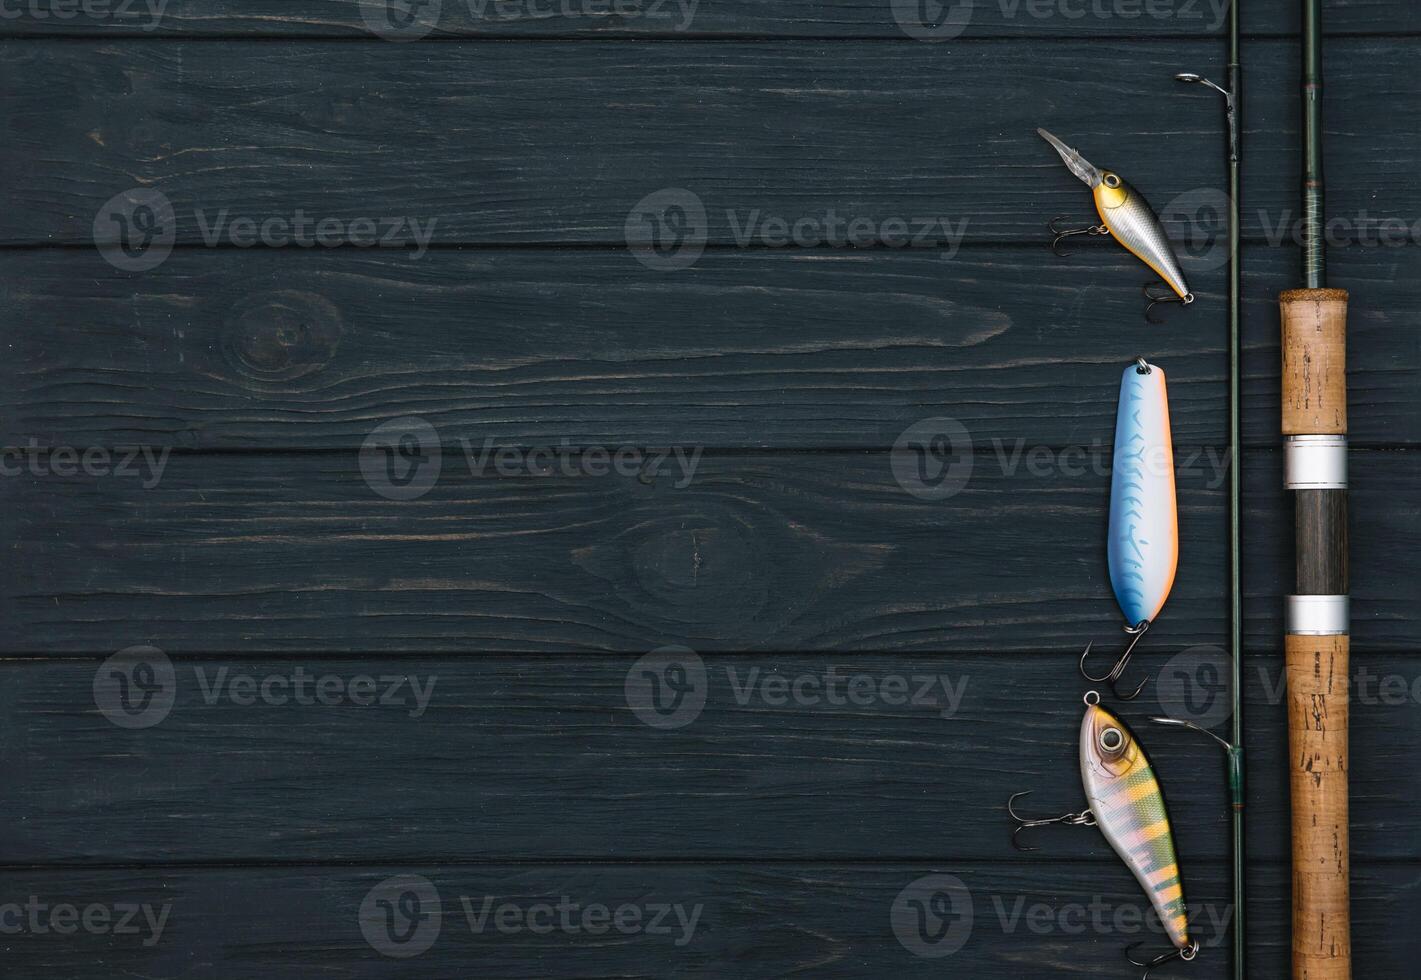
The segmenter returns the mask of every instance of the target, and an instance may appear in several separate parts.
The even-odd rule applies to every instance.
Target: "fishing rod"
[[[1243,626],[1244,619],[1241,550],[1241,288],[1240,226],[1242,139],[1240,0],[1233,0],[1229,10],[1226,88],[1194,72],[1175,75],[1179,82],[1201,84],[1222,95],[1225,110],[1228,183],[1227,195],[1229,384],[1228,389],[1228,444],[1229,502],[1228,506],[1231,684],[1231,739],[1218,739],[1226,752],[1232,815],[1232,901],[1234,910],[1232,968],[1234,980],[1244,980],[1247,971],[1245,917],[1245,853],[1243,731],[1242,700]]]
[[[1302,83],[1302,255],[1305,287],[1280,293],[1282,372],[1281,428],[1284,439],[1285,487],[1295,495],[1296,593],[1286,600],[1285,672],[1288,696],[1293,880],[1292,975],[1296,980],[1351,980],[1348,839],[1348,685],[1349,635],[1345,341],[1348,292],[1326,287],[1322,134],[1321,0],[1303,0]]]

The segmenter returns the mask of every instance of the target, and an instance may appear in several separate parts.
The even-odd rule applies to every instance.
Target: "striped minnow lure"
[[[1113,455],[1108,536],[1108,566],[1112,587],[1125,620],[1124,630],[1132,639],[1112,671],[1098,678],[1084,670],[1090,644],[1081,657],[1081,671],[1090,681],[1108,682],[1123,701],[1138,696],[1145,682],[1129,694],[1122,694],[1115,686],[1123,674],[1135,645],[1157,617],[1173,587],[1178,561],[1178,527],[1172,446],[1165,371],[1141,358],[1125,369],[1121,381]]]
[[[1100,705],[1100,695],[1093,690],[1085,695],[1086,711],[1080,728],[1079,749],[1081,777],[1089,807],[1080,813],[1047,820],[1028,820],[1017,815],[1011,804],[1026,793],[1015,794],[1008,803],[1009,812],[1018,825],[1012,840],[1022,829],[1056,823],[1096,826],[1134,875],[1150,899],[1173,949],[1148,962],[1130,961],[1148,970],[1174,958],[1193,960],[1200,946],[1191,936],[1178,861],[1171,826],[1159,783],[1142,746],[1121,720]]]
[[[1102,224],[1082,231],[1058,231],[1053,221],[1052,230],[1058,235],[1055,243],[1072,234],[1111,235],[1125,248],[1151,268],[1183,304],[1193,303],[1194,297],[1189,290],[1171,245],[1160,221],[1141,193],[1112,171],[1098,169],[1087,161],[1075,150],[1044,129],[1037,129],[1038,134],[1053,146],[1072,173],[1091,188]],[[1150,295],[1153,304],[1168,294]]]

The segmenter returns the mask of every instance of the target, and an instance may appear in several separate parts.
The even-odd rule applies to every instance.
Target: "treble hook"
[[[1079,235],[1102,236],[1109,236],[1111,231],[1103,224],[1091,225],[1085,228],[1069,229],[1062,229],[1057,227],[1058,223],[1065,220],[1065,216],[1058,216],[1048,221],[1048,229],[1054,236],[1051,246],[1052,251],[1059,257],[1067,257],[1072,253],[1060,250],[1060,244],[1064,239]]]
[[[1127,946],[1125,950],[1125,956],[1132,965],[1146,969],[1141,980],[1147,980],[1151,971],[1158,966],[1177,958],[1190,963],[1199,953],[1199,944],[1196,939],[1187,949],[1182,950],[1175,948],[1148,961],[1142,962],[1135,959],[1131,954],[1131,950],[1144,944],[1139,942]]]
[[[1039,848],[1022,846],[1018,840],[1018,835],[1024,829],[1060,824],[1075,826],[1095,826],[1096,820],[1094,813],[1089,809],[1076,813],[1069,813],[1059,817],[1044,819],[1034,819],[1022,817],[1014,810],[1014,803],[1018,798],[1030,795],[1030,791],[1013,794],[1007,804],[1008,813],[1017,824],[1011,835],[1013,845],[1017,850],[1025,852],[1039,850]]]
[[[1086,679],[1096,683],[1109,683],[1117,698],[1123,701],[1133,700],[1139,696],[1148,681],[1148,676],[1132,693],[1122,695],[1118,683],[1128,665],[1133,650],[1150,626],[1150,620],[1143,620],[1133,627],[1127,625],[1123,627],[1124,632],[1133,637],[1125,650],[1113,667],[1107,674],[1097,677],[1090,674],[1086,669],[1086,661],[1093,645],[1093,641],[1087,645],[1079,661],[1080,672]]]
[[[1145,318],[1149,323],[1157,325],[1165,323],[1163,319],[1153,316],[1152,311],[1157,305],[1170,303],[1184,305],[1192,304],[1196,298],[1191,291],[1181,298],[1166,287],[1161,280],[1144,285],[1143,290],[1144,295],[1148,302],[1145,311]]]

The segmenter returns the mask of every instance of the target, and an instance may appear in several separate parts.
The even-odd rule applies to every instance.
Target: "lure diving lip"
[[[1054,147],[1069,170],[1092,190],[1096,208],[1102,222],[1100,229],[1090,229],[1093,234],[1109,234],[1156,273],[1183,304],[1191,303],[1194,298],[1188,287],[1168,238],[1156,214],[1140,192],[1113,171],[1100,169],[1091,164],[1078,152],[1044,129],[1038,128],[1037,133]]]
[[[1166,379],[1163,369],[1140,358],[1124,370],[1121,381],[1113,455],[1107,552],[1111,585],[1125,620],[1124,629],[1133,638],[1111,672],[1098,678],[1086,672],[1084,663],[1091,649],[1089,644],[1081,659],[1081,673],[1093,682],[1109,682],[1121,700],[1131,700],[1143,690],[1144,682],[1133,693],[1122,694],[1117,686],[1135,645],[1154,622],[1169,596],[1176,574],[1179,550],[1176,495]]]

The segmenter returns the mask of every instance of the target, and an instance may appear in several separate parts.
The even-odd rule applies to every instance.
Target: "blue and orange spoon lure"
[[[1088,644],[1080,660],[1080,672],[1092,682],[1109,683],[1120,700],[1137,698],[1148,679],[1127,694],[1117,687],[1135,647],[1163,608],[1173,584],[1178,562],[1178,528],[1173,456],[1165,371],[1140,357],[1124,371],[1121,382],[1113,455],[1108,538],[1108,559],[1111,584],[1125,620],[1123,629],[1132,639],[1110,672],[1097,678],[1085,669],[1092,645]]]

